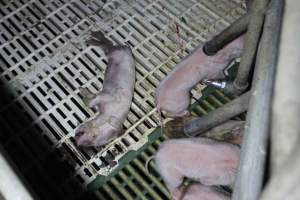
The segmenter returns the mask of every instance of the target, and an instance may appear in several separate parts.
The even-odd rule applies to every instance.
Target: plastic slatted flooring
[[[40,191],[41,194],[58,190],[71,195],[81,186],[85,187],[94,180],[97,175],[109,175],[118,165],[118,160],[130,150],[137,150],[147,142],[148,135],[155,130],[158,124],[158,117],[154,107],[154,92],[157,85],[173,68],[178,62],[198,45],[202,43],[215,33],[223,29],[245,12],[244,6],[240,0],[120,0],[111,1],[105,0],[98,1],[88,0],[29,0],[0,0],[0,79],[1,99],[0,116],[1,128],[0,140],[24,175],[35,188],[43,184],[47,191]],[[90,30],[101,30],[112,40],[116,43],[131,45],[136,61],[136,82],[134,98],[128,118],[124,124],[125,134],[105,147],[97,149],[78,149],[74,142],[74,131],[78,125],[96,114],[95,112],[84,105],[79,91],[79,87],[86,87],[91,91],[96,93],[101,90],[106,63],[106,59],[102,51],[98,48],[86,46],[85,41],[89,36]],[[201,96],[202,85],[198,85],[192,90],[193,102]],[[118,184],[120,180],[114,179],[109,184]],[[137,187],[133,181],[126,187]],[[134,165],[139,166],[141,162],[137,161]],[[129,167],[128,171],[133,170]]]

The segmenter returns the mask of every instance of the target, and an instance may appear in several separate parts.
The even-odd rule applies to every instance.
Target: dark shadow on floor
[[[32,189],[41,200],[77,200],[81,199],[90,200],[96,199],[93,195],[85,193],[85,190],[77,180],[71,178],[73,173],[72,168],[62,161],[63,155],[59,154],[58,151],[53,150],[43,137],[43,131],[31,126],[33,120],[30,116],[19,103],[11,103],[13,98],[12,94],[9,90],[0,85],[0,144],[6,151],[8,155],[15,164]]]

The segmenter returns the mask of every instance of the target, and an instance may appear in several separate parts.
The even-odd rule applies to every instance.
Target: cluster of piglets
[[[191,200],[195,199],[200,200],[230,200],[229,194],[216,189],[212,186],[227,185],[233,185],[239,161],[240,152],[239,145],[241,142],[244,123],[239,121],[229,121],[203,134],[206,137],[175,139],[170,139],[161,144],[155,158],[157,168],[161,175],[174,200]],[[243,49],[243,38],[240,37],[227,45],[214,56],[207,56],[203,51],[203,46],[199,46],[194,51],[175,67],[175,70],[170,73],[160,84],[156,92],[156,106],[159,114],[169,118],[186,117],[190,115],[188,108],[190,101],[190,91],[194,86],[205,78],[212,79],[223,79],[223,69],[235,58],[240,57]],[[184,178],[193,179],[196,183],[193,183],[187,187],[183,185]],[[227,130],[228,137],[224,137],[224,130]],[[226,139],[220,142],[220,138]]]
[[[130,47],[123,45],[115,45],[109,40],[99,31],[91,33],[92,38],[88,40],[88,44],[100,47],[105,53],[108,59],[108,64],[104,78],[102,91],[98,94],[91,94],[86,90],[82,90],[84,100],[88,106],[96,108],[101,113],[94,118],[82,124],[76,131],[75,138],[79,146],[101,146],[108,143],[117,137],[123,132],[122,125],[126,119],[130,108],[134,91],[135,77],[135,63]],[[242,42],[242,38],[240,37],[226,46],[214,56],[208,56],[204,53],[201,45],[182,61],[175,68],[159,85],[156,92],[156,107],[160,115],[173,118],[180,117],[190,114],[187,109],[190,103],[190,91],[194,86],[205,78],[214,79],[223,78],[223,70],[232,59],[240,56],[243,47]]]
[[[173,199],[183,199],[187,200],[196,199],[229,199],[228,195],[214,189],[213,185],[232,185],[234,181],[239,159],[240,150],[236,144],[240,144],[243,123],[234,121],[230,121],[206,133],[206,138],[171,139],[163,143],[155,157],[157,167],[162,176],[165,183],[172,195]],[[99,111],[99,114],[92,119],[84,123],[76,130],[75,137],[77,145],[87,147],[105,145],[117,137],[123,132],[122,125],[126,119],[130,108],[134,92],[135,78],[135,63],[130,47],[123,45],[115,45],[102,34],[100,31],[90,33],[92,38],[87,43],[101,48],[107,56],[108,64],[105,74],[102,91],[98,94],[93,94],[85,90],[81,90],[85,102],[88,106],[93,107]],[[171,73],[162,81],[157,89],[155,98],[157,110],[161,116],[174,118],[188,116],[189,114],[187,109],[190,103],[190,90],[198,83],[205,79],[219,79],[223,78],[223,71],[231,60],[240,56],[243,48],[242,36],[227,45],[214,56],[208,56],[204,53],[201,45],[179,63]],[[224,132],[225,128],[229,130],[231,140],[227,141],[217,141],[220,132]],[[197,182],[186,188],[182,184],[184,178],[191,178]]]

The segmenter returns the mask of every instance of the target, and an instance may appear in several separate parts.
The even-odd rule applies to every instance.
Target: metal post
[[[253,62],[255,58],[257,47],[258,46],[261,33],[261,30],[263,26],[265,9],[268,3],[268,0],[255,0],[252,5],[250,9],[251,17],[246,35],[245,34],[244,45],[244,50],[242,55],[241,62],[239,66],[237,76],[234,81],[233,84],[233,88],[238,91],[242,92],[246,89],[247,89],[249,85],[248,83],[248,79],[251,69]],[[227,92],[230,93],[232,92]]]
[[[268,4],[269,0],[255,0],[252,4],[249,12],[242,18],[236,22],[231,26],[223,31],[212,40],[205,44],[203,50],[206,54],[211,55],[222,46],[225,42],[232,41],[237,34],[241,34],[246,25],[247,30],[246,34],[244,38],[244,50],[242,55],[241,62],[238,69],[237,75],[233,82],[223,82],[222,87],[220,87],[220,82],[215,80],[216,81],[207,80],[204,84],[221,89],[227,94],[234,95],[238,95],[244,92],[249,86],[248,80],[252,65],[256,55],[257,49],[259,42],[262,27],[263,27],[265,11]]]
[[[245,132],[242,145],[240,163],[232,198],[234,200],[258,200],[263,184],[266,157],[267,151],[267,140],[269,136],[270,111],[273,88],[278,51],[278,47],[280,32],[280,28],[282,12],[282,0],[272,0],[271,7],[267,12],[263,31],[258,50],[252,87],[251,91],[251,95],[245,128]]]

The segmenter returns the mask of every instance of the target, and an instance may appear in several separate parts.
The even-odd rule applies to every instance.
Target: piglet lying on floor
[[[93,97],[89,97],[88,105],[91,107],[95,107],[101,113],[93,119],[81,125],[76,131],[75,138],[77,142],[77,145],[84,146],[101,146],[111,141],[121,134],[122,130],[122,123],[126,120],[132,100],[134,90],[135,78],[135,62],[131,51],[129,47],[121,45],[115,46],[100,32],[91,33],[92,38],[88,42],[89,44],[101,47],[105,53],[108,59],[108,65],[105,73],[102,91]]]
[[[160,173],[167,187],[171,193],[173,199],[181,199],[183,194],[180,188],[185,177],[198,181],[205,186],[220,185],[232,185],[234,182],[240,154],[240,150],[238,146],[223,142],[219,142],[205,138],[189,138],[185,139],[173,139],[165,141],[161,144],[157,153],[155,156],[155,162]]]
[[[169,139],[161,144],[158,151],[154,157],[157,168],[161,175],[167,187],[171,193],[173,199],[180,200],[182,199],[189,200],[195,199],[200,200],[213,200],[230,199],[227,195],[209,187],[215,185],[232,185],[234,182],[240,154],[240,150],[238,146],[242,141],[244,121],[240,121],[230,120],[200,135],[208,138],[199,137],[195,138]],[[194,183],[186,189],[182,184],[185,177],[201,183]]]
[[[243,49],[243,40],[241,36],[235,40],[227,45],[214,56],[207,56],[203,51],[203,46],[202,45],[198,47],[189,55],[176,65],[174,70],[160,83],[156,91],[156,107],[159,113],[162,113],[164,116],[173,118],[177,117],[181,117],[188,114],[187,109],[190,103],[190,91],[193,87],[204,79],[220,79],[224,78],[223,71],[230,62],[232,60],[235,58],[240,57]]]

